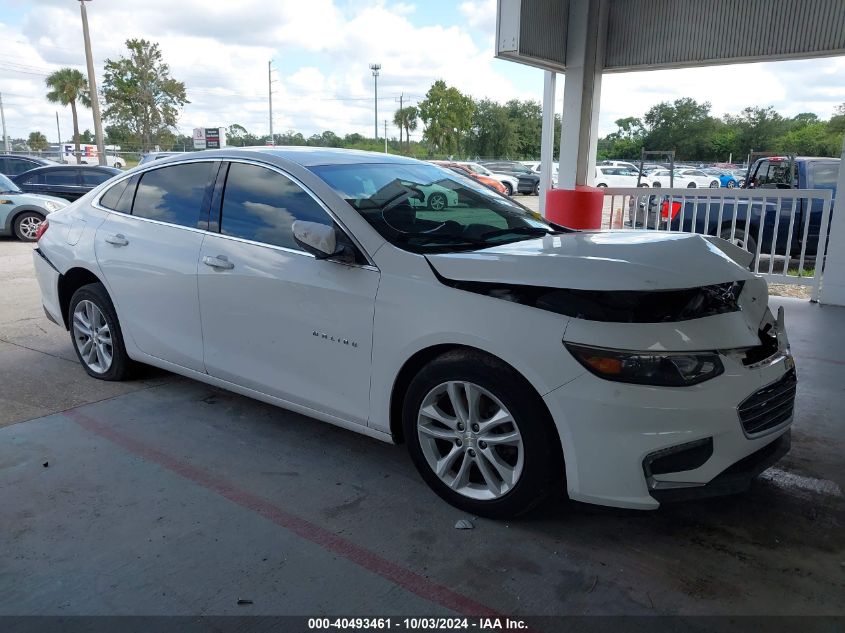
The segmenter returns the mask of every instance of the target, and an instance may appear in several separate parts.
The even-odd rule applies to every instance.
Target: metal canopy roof
[[[606,72],[668,68],[825,56],[845,54],[845,0],[594,0],[607,2],[606,42],[603,67]],[[496,56],[558,72],[566,69],[567,30],[570,0],[498,0]]]

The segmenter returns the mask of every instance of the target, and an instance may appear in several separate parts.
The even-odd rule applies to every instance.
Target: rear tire
[[[80,362],[87,373],[94,378],[109,381],[122,381],[130,377],[134,368],[134,363],[129,357],[124,346],[121,328],[112,302],[104,286],[100,282],[83,286],[72,295],[68,311],[68,322],[74,349]]]
[[[752,236],[747,236],[745,230],[735,229],[733,239],[731,239],[731,232],[730,228],[721,230],[720,237],[750,252],[754,257],[749,265],[750,270],[754,268],[757,250],[756,240]]]
[[[714,180],[709,184],[709,188],[719,188],[720,186],[720,182],[716,180]]]
[[[697,186],[695,182],[690,182],[687,186],[687,188],[696,188]]]
[[[510,183],[504,182],[502,183],[505,189],[505,194],[510,198],[513,194],[513,189]]]
[[[564,469],[559,437],[548,412],[539,395],[519,373],[496,358],[477,352],[457,350],[442,355],[423,368],[408,386],[403,405],[403,428],[410,455],[419,473],[436,494],[452,505],[471,514],[499,519],[515,517],[529,511],[545,500],[557,484],[565,490]],[[435,470],[438,464],[445,464],[439,475]]]
[[[37,229],[44,220],[45,216],[36,212],[30,211],[26,211],[17,216],[14,221],[13,231],[16,237],[21,241],[28,242],[32,242],[36,241],[36,237]]]
[[[445,194],[441,192],[434,192],[429,196],[427,205],[430,210],[439,211],[445,209],[448,205],[448,200]]]

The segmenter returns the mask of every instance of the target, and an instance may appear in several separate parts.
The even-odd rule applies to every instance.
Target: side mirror
[[[303,249],[312,254],[318,259],[334,258],[347,263],[354,263],[355,256],[353,251],[347,246],[337,244],[337,233],[334,227],[319,223],[299,220],[295,220],[292,224],[292,231],[294,239]]]

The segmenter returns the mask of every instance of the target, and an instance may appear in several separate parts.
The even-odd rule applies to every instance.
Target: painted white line
[[[768,480],[772,483],[782,488],[789,489],[798,489],[816,493],[818,494],[839,497],[843,496],[841,488],[836,483],[832,481],[803,476],[792,473],[776,468],[770,468],[760,475],[761,478]]]

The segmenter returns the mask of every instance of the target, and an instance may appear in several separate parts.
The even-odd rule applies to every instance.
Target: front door
[[[293,180],[277,170],[249,163],[231,162],[222,197],[218,235],[207,235],[201,247],[198,280],[206,370],[212,376],[364,425],[368,418],[374,302],[379,280],[379,272],[366,264],[349,265],[330,260],[319,260],[302,250],[292,238],[291,225],[296,219],[333,225],[333,220],[320,203]]]

